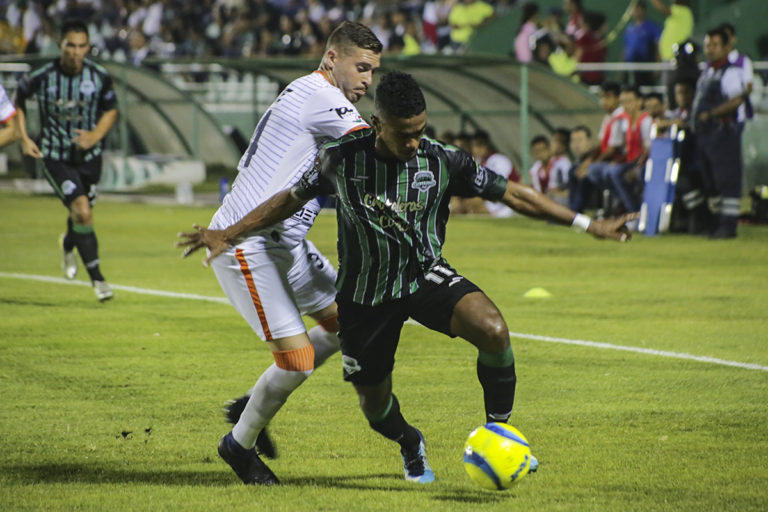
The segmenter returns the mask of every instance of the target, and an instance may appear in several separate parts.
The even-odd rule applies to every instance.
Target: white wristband
[[[573,230],[581,232],[586,232],[591,224],[591,219],[589,216],[581,214],[577,214],[574,219],[571,226]]]

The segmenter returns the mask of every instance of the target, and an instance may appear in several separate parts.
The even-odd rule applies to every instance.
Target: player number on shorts
[[[425,278],[439,285],[443,283],[445,279],[454,276],[454,272],[442,266],[438,265],[433,267],[431,271],[426,274]]]

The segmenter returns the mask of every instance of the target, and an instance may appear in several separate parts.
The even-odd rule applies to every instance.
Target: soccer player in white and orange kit
[[[16,125],[18,118],[16,117],[17,111],[13,103],[9,98],[3,86],[0,84],[0,147],[17,140],[21,137]]]
[[[279,481],[255,451],[257,437],[294,390],[328,357],[339,350],[335,281],[336,271],[327,259],[305,237],[321,207],[318,200],[309,202],[291,218],[240,238],[221,255],[209,261],[227,297],[252,328],[271,348],[275,361],[258,379],[234,428],[219,442],[219,454],[246,484],[274,485]],[[209,228],[222,230],[238,222],[275,193],[295,184],[313,164],[320,145],[350,132],[369,127],[353,105],[365,94],[379,65],[382,44],[370,30],[362,24],[345,22],[330,35],[319,69],[290,83],[263,115],[238,166],[239,173],[222,205],[212,218]],[[304,313],[321,324],[307,331],[302,319]],[[205,244],[201,242],[186,248],[184,256]],[[204,239],[206,229],[195,225]],[[179,241],[178,246],[190,245]]]

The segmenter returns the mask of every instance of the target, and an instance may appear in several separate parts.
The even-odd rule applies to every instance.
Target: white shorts
[[[301,315],[317,312],[329,306],[335,301],[336,291],[335,286],[336,270],[311,242],[307,240],[290,249],[278,244],[266,244],[261,240],[248,239],[218,256],[211,263],[218,280],[229,300],[251,327],[263,340],[268,341],[307,332]]]

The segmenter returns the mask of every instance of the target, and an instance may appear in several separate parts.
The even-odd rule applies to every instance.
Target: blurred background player
[[[19,81],[16,101],[19,113],[19,125],[23,153],[36,159],[43,159],[45,176],[70,213],[67,219],[67,230],[62,239],[64,274],[69,279],[74,279],[78,270],[77,259],[74,252],[76,248],[90,277],[96,297],[101,301],[111,299],[114,293],[101,272],[92,206],[102,169],[102,140],[117,119],[117,100],[110,76],[103,67],[85,58],[90,50],[88,27],[78,19],[63,23],[59,58],[37,69]],[[26,133],[25,101],[33,95],[37,98],[40,116],[40,148]]]
[[[499,175],[511,181],[520,182],[521,176],[510,159],[506,156],[500,153],[493,144],[489,134],[485,131],[479,130],[474,133],[472,140],[472,154],[479,164],[484,166]],[[510,217],[516,213],[505,205],[497,202],[484,201],[484,205],[489,214],[494,217]]]
[[[0,147],[4,146],[19,139],[20,135],[17,124],[18,122],[17,111],[13,104],[8,97],[4,87],[0,84]]]
[[[290,395],[314,370],[339,349],[335,280],[337,271],[305,236],[321,207],[317,199],[307,203],[291,218],[260,230],[247,232],[216,259],[209,258],[221,286],[231,303],[272,351],[275,361],[260,377],[248,395],[230,406],[229,417],[235,424],[231,432],[221,439],[218,452],[245,484],[273,485],[280,482],[259,457],[254,448],[261,433]],[[365,94],[379,65],[382,44],[366,25],[347,22],[339,26],[329,38],[319,69],[290,83],[267,110],[256,127],[248,149],[238,165],[238,175],[231,190],[210,223],[210,229],[224,229],[252,216],[252,211],[277,192],[294,184],[312,164],[322,143],[368,126],[353,105]],[[203,246],[205,241],[199,239],[197,243],[179,242],[178,246],[188,245],[184,256]],[[307,332],[302,317],[305,313],[320,324]],[[195,225],[198,234],[211,232]],[[265,438],[265,446],[271,451],[271,443]]]

